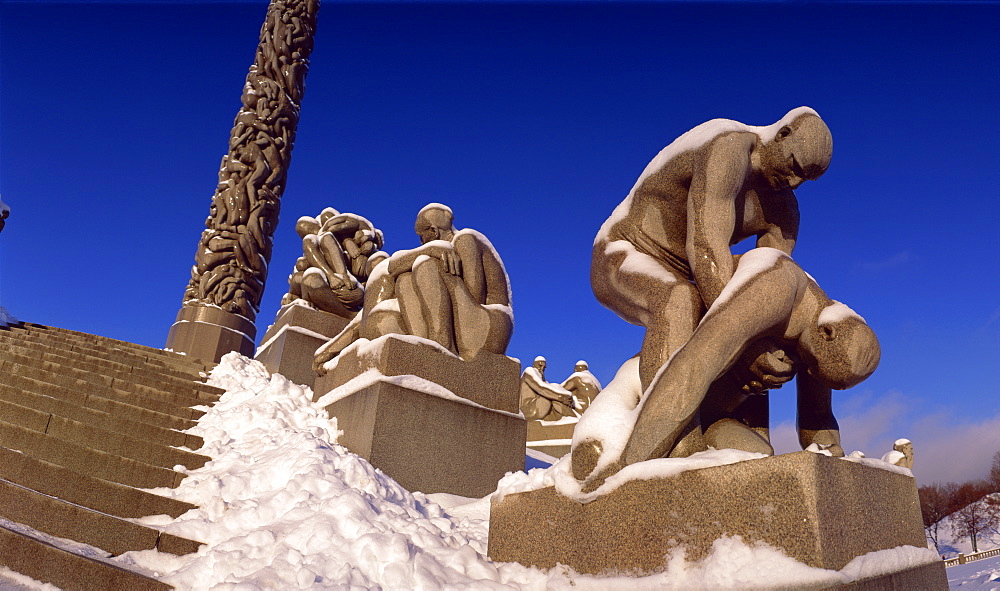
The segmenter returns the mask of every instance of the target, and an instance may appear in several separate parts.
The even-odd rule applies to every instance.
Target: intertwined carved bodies
[[[318,0],[271,2],[260,37],[255,60],[248,74],[242,96],[243,107],[237,115],[230,138],[229,151],[220,164],[219,180],[192,269],[192,276],[184,296],[185,304],[211,305],[252,320],[256,315],[266,279],[273,238],[295,135],[309,54],[312,49]]]
[[[826,126],[811,108],[796,108],[771,127],[753,127],[727,120],[714,120],[696,127],[665,148],[647,167],[627,197],[604,224],[594,243],[590,282],[599,301],[629,322],[647,327],[640,357],[640,376],[644,389],[666,360],[689,338],[705,310],[712,304],[734,273],[730,246],[755,235],[758,244],[791,253],[797,237],[799,220],[798,207],[793,190],[806,180],[818,178],[827,168],[832,154],[832,139]]]
[[[282,300],[283,306],[300,299],[317,309],[350,319],[361,309],[364,296],[364,285],[374,267],[389,256],[380,250],[384,241],[382,232],[376,229],[366,218],[353,214],[342,214],[332,208],[326,208],[316,219],[305,215],[297,221],[296,230],[302,239],[303,256],[299,258],[289,280],[289,292]]]

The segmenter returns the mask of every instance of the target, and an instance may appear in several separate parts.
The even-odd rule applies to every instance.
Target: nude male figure
[[[418,214],[414,228],[423,245],[412,250],[398,251],[372,271],[366,289],[363,310],[341,334],[317,350],[313,368],[322,375],[322,366],[357,338],[374,339],[387,334],[413,335],[434,341],[464,359],[472,359],[481,351],[504,354],[513,330],[510,287],[503,263],[487,238],[473,229],[458,230],[454,227],[452,210],[444,205],[433,203],[425,206]]]
[[[713,303],[733,275],[732,245],[755,235],[757,247],[772,247],[790,254],[794,248],[800,218],[794,190],[806,180],[818,179],[827,169],[832,155],[832,138],[826,125],[812,109],[800,106],[769,127],[754,127],[721,118],[699,125],[667,146],[649,163],[625,200],[617,207],[596,236],[592,255],[591,284],[599,301],[627,321],[647,328],[640,354],[640,378],[644,391],[670,355],[689,339],[704,311]]]
[[[843,304],[833,301],[787,254],[772,248],[757,248],[740,257],[736,273],[684,345],[658,373],[644,395],[635,425],[620,458],[610,463],[599,461],[600,448],[588,444],[573,450],[572,469],[577,479],[588,481],[588,490],[596,489],[606,478],[624,466],[654,458],[666,457],[691,425],[713,384],[734,365],[750,344],[763,338],[772,339],[800,362],[797,382],[799,439],[803,448],[813,444],[843,457],[839,429],[831,407],[831,389],[847,389],[866,379],[878,365],[881,351],[876,337],[863,319]],[[725,418],[721,438],[749,443],[756,437],[751,428]],[[717,399],[716,404],[737,407],[747,396],[729,392],[729,401]],[[712,424],[705,432],[711,443]],[[589,477],[599,463],[605,466]]]
[[[550,383],[545,379],[544,373],[546,365],[546,359],[541,356],[537,356],[531,367],[526,368],[522,374],[520,392],[520,408],[526,420],[557,420],[564,416],[575,416],[574,410],[575,406],[573,394],[558,384]]]

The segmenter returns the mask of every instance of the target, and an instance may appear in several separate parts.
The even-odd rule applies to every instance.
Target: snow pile
[[[4,307],[0,306],[0,327],[5,326],[16,324],[18,321],[14,316],[10,314],[8,310]]]
[[[199,452],[213,458],[204,467],[192,471],[176,490],[161,489],[157,492],[200,505],[176,519],[163,516],[144,518],[141,522],[205,543],[197,553],[178,557],[151,550],[128,553],[116,559],[133,568],[139,568],[180,589],[308,589],[312,588],[401,589],[606,589],[625,585],[638,589],[771,588],[842,582],[897,567],[901,560],[934,560],[934,552],[905,548],[863,556],[840,572],[808,567],[763,544],[746,545],[739,537],[717,539],[707,559],[689,563],[680,549],[665,556],[664,572],[644,577],[582,575],[563,565],[547,571],[511,563],[495,563],[486,558],[490,498],[470,499],[443,494],[410,493],[386,475],[336,443],[337,423],[311,400],[312,392],[277,375],[269,377],[261,364],[231,352],[213,371],[209,383],[228,390],[191,431],[203,437],[206,444]],[[510,475],[501,482],[500,494],[546,486],[568,475],[564,461],[548,469]],[[688,458],[687,463],[705,462],[707,458]]]

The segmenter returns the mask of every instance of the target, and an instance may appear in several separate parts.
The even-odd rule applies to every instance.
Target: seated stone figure
[[[383,235],[365,218],[352,214],[342,214],[332,208],[325,208],[317,218],[305,216],[299,219],[296,225],[296,231],[302,238],[303,256],[298,259],[293,273],[289,278],[290,290],[282,299],[282,306],[301,299],[316,309],[346,318],[352,318],[362,307],[364,295],[364,285],[375,265],[388,256],[379,250],[383,245]]]
[[[781,366],[781,355],[793,354],[798,360],[799,438],[803,448],[813,444],[842,457],[839,428],[830,408],[831,389],[847,389],[866,379],[877,367],[881,351],[876,337],[863,319],[843,304],[833,301],[789,256],[773,248],[757,248],[740,257],[734,275],[685,344],[658,373],[644,393],[637,412],[635,425],[620,457],[612,461],[601,461],[601,443],[593,440],[582,441],[572,449],[572,471],[577,480],[587,480],[584,490],[594,490],[608,477],[627,465],[670,455],[678,441],[694,429],[700,429],[699,412],[712,385],[732,367],[754,342],[767,337],[782,346],[781,354],[773,353],[775,366]],[[730,439],[751,438],[756,435],[742,423],[727,420],[722,429],[742,431],[741,435],[723,434]],[[738,396],[749,397],[748,390]]]
[[[575,403],[574,410],[579,414],[583,414],[589,406],[590,402],[600,393],[602,386],[595,376],[590,372],[588,364],[585,361],[581,360],[575,364],[574,371],[561,385],[573,395],[575,399]]]
[[[544,376],[546,360],[543,356],[537,356],[534,361],[532,366],[525,369],[521,377],[520,408],[526,420],[543,420],[552,421],[567,416],[575,416],[573,394],[562,386],[547,382]]]
[[[423,245],[411,250],[399,251],[373,269],[367,285],[362,313],[337,336],[317,351],[313,368],[323,376],[323,365],[358,338],[373,339],[389,334],[411,335],[430,340],[468,361],[482,351],[505,354],[513,329],[509,280],[500,257],[484,235],[472,229],[457,230],[453,224],[453,211],[445,205],[431,203],[418,212],[415,229]]]

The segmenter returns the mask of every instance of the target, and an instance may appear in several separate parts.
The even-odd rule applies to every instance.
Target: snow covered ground
[[[626,586],[635,589],[765,588],[827,586],[937,559],[931,550],[906,547],[860,556],[839,572],[808,567],[763,544],[746,545],[737,537],[717,540],[710,555],[701,562],[688,562],[681,551],[665,555],[664,572],[643,578],[601,577],[579,574],[564,566],[546,570],[490,561],[486,556],[490,499],[469,499],[441,494],[412,493],[337,443],[337,422],[311,401],[311,391],[278,375],[269,376],[262,365],[232,352],[215,368],[209,382],[228,391],[192,430],[207,442],[199,452],[213,458],[203,467],[192,471],[177,489],[156,491],[200,505],[174,520],[166,516],[144,518],[139,522],[206,543],[196,554],[178,557],[152,550],[126,553],[115,560],[183,589],[602,589]],[[554,476],[538,469],[508,476],[508,485],[551,481]]]
[[[1000,591],[1000,557],[995,557],[947,568],[949,589],[960,589],[964,591],[983,590]]]

